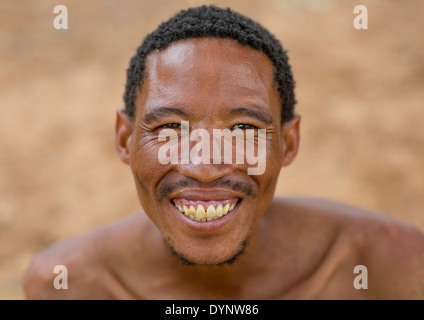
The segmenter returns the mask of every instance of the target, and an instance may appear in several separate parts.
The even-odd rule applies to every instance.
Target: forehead
[[[248,102],[264,106],[278,103],[279,97],[274,80],[274,68],[269,58],[263,53],[246,46],[242,46],[234,40],[214,38],[201,38],[177,41],[162,51],[153,52],[146,60],[145,78],[141,92],[141,98],[146,109],[159,105],[180,104],[189,104],[226,103],[230,104]]]

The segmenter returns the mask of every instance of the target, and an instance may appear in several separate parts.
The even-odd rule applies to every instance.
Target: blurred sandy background
[[[180,9],[211,2],[197,1],[64,1],[5,1],[0,3],[0,299],[22,299],[21,276],[33,255],[55,241],[83,233],[97,226],[114,221],[139,210],[130,170],[120,162],[114,148],[114,130],[115,110],[123,105],[122,98],[128,62],[145,35]],[[288,50],[297,84],[298,112],[303,115],[301,150],[294,164],[281,172],[278,194],[311,195],[330,198],[389,215],[424,228],[424,132],[422,122],[424,118],[424,2],[420,0],[396,1],[380,0],[364,1],[292,0],[250,1],[214,1],[219,6],[228,6],[260,22],[279,38]],[[367,5],[369,13],[369,30],[353,29],[353,7],[359,4]],[[53,7],[59,4],[67,5],[69,17],[69,30],[53,29]]]

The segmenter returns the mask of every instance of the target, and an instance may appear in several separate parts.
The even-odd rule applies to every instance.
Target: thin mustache
[[[249,197],[254,197],[256,194],[254,187],[249,183],[242,181],[235,181],[231,179],[225,178],[220,178],[208,184],[208,187],[224,187],[240,192],[245,195]],[[186,177],[176,182],[166,183],[161,183],[157,188],[157,196],[159,201],[161,201],[174,191],[181,188],[192,187],[199,187],[199,183],[196,179]]]

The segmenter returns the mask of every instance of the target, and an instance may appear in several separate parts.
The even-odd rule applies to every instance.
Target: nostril
[[[230,164],[195,164],[191,163],[186,165],[181,165],[177,168],[180,174],[193,178],[202,183],[210,183],[218,179],[231,174],[234,170],[234,166]]]

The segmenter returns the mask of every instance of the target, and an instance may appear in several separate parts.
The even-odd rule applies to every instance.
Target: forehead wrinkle
[[[246,116],[250,117],[255,118],[260,121],[267,125],[269,125],[273,124],[273,118],[266,112],[261,111],[256,108],[242,107],[238,107],[236,108],[231,108],[228,113],[231,115],[238,116]]]
[[[212,78],[224,81],[226,86],[229,83],[234,83],[251,88],[260,86],[266,88],[273,82],[273,64],[265,54],[249,47],[243,47],[233,40],[225,39],[217,39],[208,38],[204,39],[190,39],[176,42],[172,44],[166,49],[152,53],[147,59],[146,70],[152,83],[169,80],[180,80],[184,77],[191,79],[198,77],[204,79]]]
[[[183,110],[179,108],[173,107],[169,107],[162,106],[154,108],[151,111],[147,112],[144,116],[144,122],[146,123],[150,123],[164,117],[171,115],[176,115],[184,117],[187,117],[189,114]]]
[[[247,47],[243,47],[231,40],[225,39],[206,39],[191,39],[173,43],[166,49],[154,52],[147,57],[146,70],[146,85],[143,89],[145,105],[148,111],[150,105],[190,105],[198,105],[219,104],[226,105],[229,100],[232,106],[248,105],[248,101],[255,101],[256,105],[264,106],[266,110],[277,100],[272,96],[276,94],[280,99],[274,83],[274,68],[271,61],[263,53]]]

